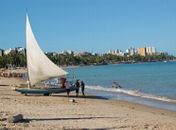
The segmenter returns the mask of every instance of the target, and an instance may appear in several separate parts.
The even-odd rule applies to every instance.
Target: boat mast
[[[30,82],[29,75],[28,62],[27,64],[27,83],[29,90],[31,87],[31,83]],[[27,31],[26,34],[26,61],[28,61],[27,54]],[[28,14],[26,12],[26,32],[27,30],[27,26]]]

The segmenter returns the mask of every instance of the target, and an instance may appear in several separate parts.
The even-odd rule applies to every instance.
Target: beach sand
[[[34,95],[26,96],[18,93],[11,89],[14,85],[18,85],[25,82],[25,81],[15,78],[1,78],[0,81],[0,130],[4,128],[15,130],[53,130],[67,130],[71,129],[78,130],[85,130],[89,129],[94,130],[141,130],[145,129],[150,130],[176,130],[176,112],[169,111],[150,107],[143,105],[136,104],[123,101],[113,100],[108,100],[93,96],[90,95],[85,98],[81,97],[76,98],[74,92],[70,93],[73,95],[69,98],[67,98],[65,93],[59,95],[45,96]],[[19,123],[8,123],[4,118],[18,114],[23,114],[24,118],[24,121]],[[75,99],[75,103],[70,101],[71,99]]]

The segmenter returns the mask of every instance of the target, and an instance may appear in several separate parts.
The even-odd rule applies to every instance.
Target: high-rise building
[[[156,54],[156,48],[154,47],[146,47],[146,54],[148,55],[152,55]]]
[[[144,47],[140,48],[137,49],[138,54],[142,56],[146,56],[146,48]]]

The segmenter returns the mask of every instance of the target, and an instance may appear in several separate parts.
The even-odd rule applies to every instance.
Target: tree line
[[[146,62],[150,62],[165,61],[175,60],[176,58],[175,56],[165,54],[155,55],[148,55],[144,57],[144,56],[137,55],[129,56],[128,55],[122,56],[118,56],[110,54],[96,55],[85,55],[79,56],[81,55],[75,56],[72,54],[59,54],[53,55],[52,53],[48,53],[47,55],[49,59],[53,61],[56,64],[60,66],[69,66],[78,65],[82,66],[87,65],[103,65],[108,64],[123,63],[127,63]],[[26,67],[26,58],[25,54],[16,53],[12,53],[12,54],[5,55],[0,57],[0,68],[8,68],[9,66],[16,67]]]

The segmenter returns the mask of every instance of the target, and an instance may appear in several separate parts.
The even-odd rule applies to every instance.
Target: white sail
[[[54,77],[63,76],[67,74],[67,72],[63,70],[56,65],[51,61],[48,58],[43,52],[40,48],[35,38],[31,28],[28,16],[26,14],[26,42],[27,58],[27,62],[28,76],[30,84],[33,85],[41,81],[43,81]]]

